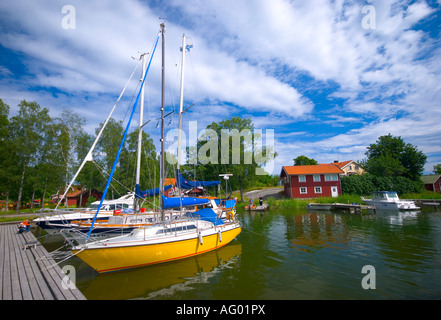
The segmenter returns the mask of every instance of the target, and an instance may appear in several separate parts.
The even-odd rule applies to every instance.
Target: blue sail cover
[[[220,181],[189,181],[184,178],[181,174],[179,169],[177,169],[177,178],[176,185],[181,189],[192,189],[196,187],[211,187],[216,186],[220,184]]]
[[[215,199],[215,202],[217,206],[221,206],[225,208],[231,208],[235,207],[236,203],[234,199]]]
[[[199,219],[206,221],[212,222],[215,226],[222,225],[224,225],[224,223],[221,218],[219,218],[215,212],[210,208],[205,208],[192,213],[187,213],[188,216],[199,216]]]
[[[208,198],[203,198],[183,197],[167,197],[163,195],[162,198],[163,199],[164,209],[180,207],[191,206],[210,203],[209,202]]]
[[[151,196],[155,196],[160,194],[160,188],[151,189],[143,191],[141,191],[140,186],[137,184],[135,188],[135,193],[136,197],[141,198],[145,198]],[[164,186],[164,191],[166,191],[174,186],[172,185],[166,185],[168,186]]]

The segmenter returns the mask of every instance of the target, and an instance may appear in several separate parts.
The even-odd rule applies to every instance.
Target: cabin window
[[[336,174],[325,174],[325,181],[338,181],[338,175]]]
[[[299,175],[298,178],[299,178],[299,182],[306,182],[306,176],[304,175]]]
[[[320,182],[321,180],[321,179],[320,175],[313,175],[313,181],[316,182]]]
[[[307,194],[307,188],[305,187],[300,187],[300,194]]]
[[[314,190],[317,195],[317,193],[321,194],[322,192],[322,187],[315,187]]]

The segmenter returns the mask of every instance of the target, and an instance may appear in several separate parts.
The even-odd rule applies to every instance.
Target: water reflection
[[[290,242],[292,249],[301,251],[310,252],[323,248],[331,248],[337,250],[342,249],[344,244],[349,241],[347,229],[344,226],[344,218],[328,211],[322,212],[315,212],[313,211],[306,214],[298,215],[285,216],[285,220],[287,228],[286,237]]]
[[[180,261],[110,274],[99,275],[80,260],[67,262],[75,265],[77,272],[77,286],[88,299],[238,299],[244,300],[263,299],[441,299],[441,212],[383,212],[360,214],[286,209],[252,213],[247,212],[239,214],[243,228],[236,240],[225,247],[207,254]],[[377,290],[364,290],[361,286],[361,268],[366,265],[375,266],[377,274]],[[61,245],[48,239],[48,246],[56,249]]]
[[[184,260],[121,272],[97,275],[94,279],[78,283],[77,286],[88,299],[161,299],[172,298],[182,294],[186,291],[192,290],[194,285],[200,283],[205,283],[211,278],[225,269],[238,267],[242,250],[242,245],[236,241],[228,245],[215,251],[192,258],[184,259]]]

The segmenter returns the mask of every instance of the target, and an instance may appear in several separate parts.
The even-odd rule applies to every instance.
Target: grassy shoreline
[[[296,209],[301,208],[305,208],[310,203],[351,203],[366,204],[362,201],[361,196],[357,195],[344,194],[334,198],[332,197],[324,197],[304,199],[295,198],[291,199],[287,198],[276,199],[274,198],[269,198],[265,201],[269,206],[271,208],[282,208],[280,209],[289,208]],[[412,193],[400,195],[400,199],[441,199],[441,194],[439,193],[428,191],[424,191],[420,193]],[[237,209],[241,210],[245,208],[249,201],[249,199],[245,197],[245,201],[237,204]]]
[[[306,199],[290,199],[286,198],[276,199],[271,197],[264,201],[269,204],[270,208],[305,208],[310,203],[362,203],[361,196],[355,195],[341,195],[335,198],[329,197],[325,197]],[[32,220],[39,216],[34,213],[29,213],[30,209],[22,209],[17,216],[15,210],[9,210],[5,215],[4,208],[0,213],[0,223],[5,222],[12,222],[16,221],[18,222],[24,219],[28,219]],[[419,193],[412,193],[400,195],[400,199],[441,199],[441,193],[426,191]],[[245,197],[245,202],[237,202],[237,209],[240,211],[244,210],[246,205],[249,203],[249,199]],[[233,196],[240,198],[239,194],[234,193]],[[38,211],[35,207],[33,211]]]

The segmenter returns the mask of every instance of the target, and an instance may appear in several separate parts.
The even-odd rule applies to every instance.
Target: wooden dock
[[[333,203],[310,203],[307,208],[313,210],[339,210],[346,211],[350,213],[362,213],[362,210],[371,210],[375,211],[375,207],[371,206],[363,205],[359,204],[355,204]]]
[[[362,213],[362,210],[371,210],[375,211],[376,210],[374,206],[370,206],[358,204],[347,204],[339,203],[335,203],[332,205],[332,209],[335,210],[342,210],[347,211],[351,213]]]
[[[417,206],[422,207],[433,207],[436,209],[438,209],[438,207],[441,207],[441,200],[439,199],[406,199],[406,201],[413,201]]]
[[[50,258],[48,253],[31,232],[17,233],[18,227],[17,223],[10,224],[0,224],[0,300],[86,300],[85,296],[75,287],[70,283],[63,288],[63,280],[66,276],[52,258]]]

